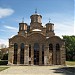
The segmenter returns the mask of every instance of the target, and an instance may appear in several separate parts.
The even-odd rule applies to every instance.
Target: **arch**
[[[39,44],[38,43],[34,43],[34,65],[39,65]]]
[[[58,42],[56,45],[56,65],[59,65],[60,63],[60,46]]]
[[[20,50],[20,64],[24,64],[24,43],[21,43]]]
[[[51,42],[49,45],[49,63],[52,64],[53,64],[53,44]]]
[[[14,43],[14,57],[13,64],[17,64],[17,57],[18,45],[17,43]]]
[[[27,39],[29,44],[30,43],[33,42],[33,44],[37,42],[38,43],[45,43],[46,39],[46,37],[42,34],[35,32],[36,33],[30,33],[32,34],[28,35]],[[34,36],[35,36],[35,37],[34,38]]]

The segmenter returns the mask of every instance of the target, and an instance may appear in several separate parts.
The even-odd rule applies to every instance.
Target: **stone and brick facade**
[[[29,24],[28,26],[27,23],[21,22],[23,23],[19,23],[19,30],[18,34],[13,37],[9,39],[9,50],[8,61],[8,65],[65,65],[65,44],[64,40],[60,38],[61,37],[55,35],[54,30],[54,24],[49,22],[50,23],[47,23],[43,28],[41,20],[42,18],[42,16],[36,13],[30,16],[31,20],[30,26]]]

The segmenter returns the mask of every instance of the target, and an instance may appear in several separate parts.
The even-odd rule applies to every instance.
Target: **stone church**
[[[19,24],[19,30],[18,34],[9,39],[9,50],[8,61],[8,65],[65,65],[65,44],[64,40],[60,38],[61,37],[55,35],[54,30],[54,24],[49,21],[50,22],[44,25],[46,26],[43,26],[41,20],[42,18],[43,17],[35,12],[34,14],[30,16],[31,21],[30,24],[31,25],[29,25],[23,21],[20,23]]]

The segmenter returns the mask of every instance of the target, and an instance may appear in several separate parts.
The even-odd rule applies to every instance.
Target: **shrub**
[[[0,65],[7,65],[8,64],[8,60],[0,60]]]

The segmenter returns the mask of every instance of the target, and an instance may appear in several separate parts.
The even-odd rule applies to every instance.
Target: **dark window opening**
[[[44,64],[44,45],[42,45],[42,64]]]
[[[31,57],[31,45],[29,45],[29,57]]]
[[[49,52],[53,50],[53,45],[51,44],[49,44]]]
[[[14,45],[14,57],[13,64],[17,64],[17,56],[18,46],[16,42]]]
[[[36,43],[34,45],[34,65],[39,65],[39,45],[40,44]]]
[[[20,64],[24,64],[24,44],[22,42],[20,52]]]

